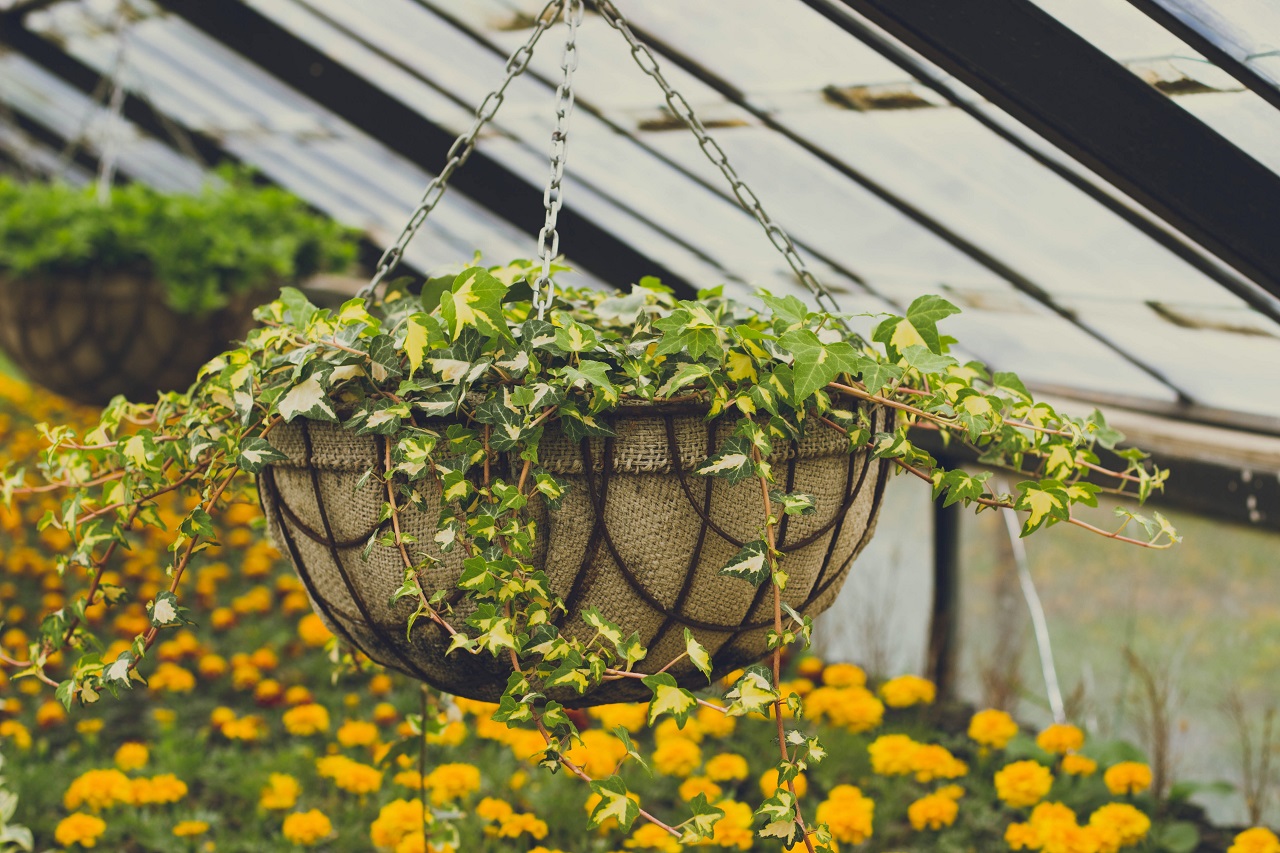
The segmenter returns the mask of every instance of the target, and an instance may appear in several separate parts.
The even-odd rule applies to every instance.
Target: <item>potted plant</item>
[[[902,316],[880,317],[869,341],[847,329],[846,318],[764,293],[757,311],[710,289],[684,301],[650,278],[623,294],[558,290],[541,320],[530,296],[540,271],[527,261],[502,267],[473,267],[416,297],[394,288],[379,302],[355,298],[335,310],[319,309],[293,288],[259,310],[245,344],[208,362],[191,390],[145,405],[116,400],[87,435],[51,428],[38,487],[11,471],[1,483],[6,494],[65,487],[64,512],[43,521],[71,534],[66,566],[86,572],[87,594],[47,618],[25,661],[7,661],[48,682],[69,705],[133,685],[155,639],[186,621],[178,594],[185,571],[212,542],[211,516],[256,475],[271,534],[295,563],[319,612],[337,633],[370,656],[454,693],[495,699],[499,721],[536,726],[547,741],[546,763],[586,776],[564,756],[578,731],[566,707],[648,695],[651,723],[668,714],[681,721],[702,702],[688,689],[730,668],[746,665],[718,708],[729,715],[766,714],[777,722],[783,783],[822,755],[820,744],[784,729],[800,702],[777,691],[782,652],[808,640],[812,614],[829,604],[872,526],[880,490],[890,470],[921,478],[945,501],[1026,511],[1024,535],[1064,521],[1143,547],[1168,547],[1177,534],[1161,516],[1126,515],[1120,530],[1100,531],[1071,512],[1104,491],[1148,495],[1166,476],[1129,451],[1124,469],[1107,470],[1095,452],[1122,439],[1099,415],[1072,419],[1033,399],[1016,377],[953,358],[937,323],[957,310],[940,297],[922,296]],[[89,645],[85,609],[119,601],[127,592],[102,580],[112,557],[143,526],[160,523],[151,502],[169,491],[188,495],[190,509],[172,532],[171,585],[147,603],[152,623],[120,656],[104,661]],[[992,492],[988,474],[945,469],[911,440],[916,429],[934,430],[979,450],[984,465],[1023,473],[1015,494]],[[761,807],[773,835],[813,845],[792,790],[785,785]],[[597,819],[640,815],[619,778],[588,780],[602,799]],[[715,809],[695,802],[695,816],[674,831],[691,839],[708,830]],[[60,682],[45,670],[57,651],[67,658]]]
[[[245,333],[253,307],[280,289],[320,271],[345,269],[354,257],[354,240],[343,227],[307,209],[300,200],[281,189],[255,185],[247,173],[222,170],[196,194],[165,193],[139,183],[112,187],[104,205],[91,188],[80,189],[63,184],[0,179],[0,348],[36,382],[77,401],[102,405],[119,393],[137,399],[190,385],[199,366]]]

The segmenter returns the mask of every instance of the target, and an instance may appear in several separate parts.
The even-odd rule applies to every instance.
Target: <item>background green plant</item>
[[[223,168],[196,194],[164,193],[139,182],[112,187],[109,205],[99,204],[92,187],[78,188],[59,183],[21,182],[0,176],[0,274],[16,277],[63,274],[80,275],[128,270],[151,271],[163,284],[168,304],[180,313],[199,314],[223,306],[232,294],[273,288],[320,272],[347,268],[355,257],[354,232],[308,209],[300,199],[280,188],[255,184],[248,173]]]

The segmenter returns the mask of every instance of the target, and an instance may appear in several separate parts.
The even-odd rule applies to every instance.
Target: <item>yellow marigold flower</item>
[[[104,721],[99,718],[92,718],[77,721],[75,728],[78,734],[93,735],[101,731],[104,726]],[[5,726],[5,722],[0,722],[0,736],[6,736]]]
[[[290,734],[301,736],[308,736],[328,731],[330,727],[330,718],[328,710],[322,705],[314,703],[309,703],[296,706],[285,712],[283,716],[283,722],[286,729]]]
[[[818,805],[816,812],[816,820],[827,825],[835,841],[856,845],[863,843],[873,835],[874,802],[863,795],[859,788],[849,785],[838,785],[829,792],[828,798]]]
[[[710,843],[726,848],[735,847],[740,850],[751,850],[754,842],[754,834],[752,830],[753,814],[750,806],[730,799],[715,802],[714,806],[725,812],[715,825]]]
[[[229,664],[222,656],[215,654],[206,654],[199,659],[197,663],[197,670],[202,678],[206,680],[211,680],[225,675],[229,668]]]
[[[956,800],[962,799],[966,791],[959,785],[955,784],[951,784],[938,789],[935,793],[939,795],[949,797]]]
[[[539,732],[531,730],[517,729],[508,729],[507,739],[506,741],[513,755],[517,760],[526,761],[536,761],[547,748],[547,744]]]
[[[41,728],[47,728],[64,722],[67,718],[67,713],[62,704],[52,699],[41,704],[36,712],[35,718],[37,726]]]
[[[106,831],[106,823],[101,819],[95,816],[78,812],[68,816],[59,822],[55,829],[55,839],[61,846],[68,847],[74,844],[86,848],[95,847],[99,838]]]
[[[64,806],[69,810],[75,810],[84,806],[95,812],[123,803],[130,803],[132,796],[130,779],[117,769],[88,770],[72,781],[63,797]]]
[[[655,769],[666,776],[687,777],[702,763],[702,754],[700,748],[694,741],[680,737],[671,737],[660,744],[652,754],[652,762]]]
[[[1031,759],[1008,764],[994,775],[994,781],[998,797],[1013,808],[1030,807],[1043,799],[1052,786],[1053,776],[1048,768]]]
[[[364,795],[378,791],[381,787],[383,774],[374,767],[354,761],[342,755],[335,755],[318,759],[316,763],[318,774],[323,777],[330,778],[341,789],[355,794]]]
[[[284,689],[280,683],[274,679],[265,679],[256,686],[254,693],[254,700],[260,705],[273,705],[283,698],[284,693]]]
[[[1020,822],[1014,822],[1007,827],[1004,838],[1011,850],[1021,850],[1026,849],[1031,850],[1038,849],[1040,845],[1038,831],[1028,823]]]
[[[15,720],[0,721],[0,738],[10,739],[18,749],[24,751],[30,748],[32,744],[32,740],[29,730],[21,723]],[[101,723],[99,719],[97,727],[101,729]]]
[[[1062,755],[1079,750],[1083,746],[1085,737],[1083,731],[1074,725],[1064,724],[1054,724],[1043,730],[1036,738],[1037,745],[1042,749],[1056,755]]]
[[[775,794],[778,788],[778,771],[776,767],[766,770],[761,776],[759,782],[761,790],[766,798],[771,797]],[[797,797],[803,798],[807,792],[807,778],[802,774],[798,774],[793,781]]]
[[[399,717],[399,712],[392,703],[383,702],[377,704],[374,709],[372,715],[375,722],[380,725],[388,725],[396,721]]]
[[[392,679],[386,673],[376,673],[370,680],[368,689],[371,694],[379,697],[387,695],[391,692],[393,685]]]
[[[1041,853],[1099,853],[1100,842],[1097,830],[1079,825],[1074,821],[1057,821],[1036,826]]]
[[[451,721],[446,724],[440,732],[427,734],[426,739],[429,744],[448,746],[458,746],[465,740],[467,732],[465,724],[459,721]]]
[[[1097,771],[1097,761],[1075,753],[1070,753],[1062,757],[1061,769],[1065,774],[1079,776],[1089,776]]]
[[[233,709],[225,706],[218,706],[210,714],[210,724],[215,728],[220,728],[228,723],[233,721],[237,718]]]
[[[736,728],[736,719],[718,710],[704,706],[699,706],[694,718],[699,731],[706,737],[715,739],[726,738],[732,735]]]
[[[1280,853],[1280,838],[1269,829],[1262,827],[1253,827],[1242,832],[1235,836],[1233,845],[1228,849],[1228,853]]]
[[[700,744],[704,738],[704,734],[694,718],[687,719],[682,728],[675,719],[669,717],[662,720],[655,728],[653,732],[655,744],[660,744],[671,738],[681,738]]]
[[[807,655],[799,660],[796,666],[796,670],[797,674],[803,677],[811,679],[818,679],[822,674],[824,667],[824,662],[818,657],[811,655]]]
[[[377,818],[371,825],[370,836],[374,846],[381,848],[389,848],[397,846],[407,835],[416,834],[421,835],[424,825],[433,822],[432,815],[427,811],[425,818],[421,802],[416,800],[397,799],[382,807]]]
[[[1152,775],[1150,767],[1143,763],[1129,761],[1119,763],[1107,769],[1104,775],[1104,782],[1109,790],[1116,795],[1140,793],[1150,787],[1152,780]]]
[[[686,802],[691,801],[699,794],[704,794],[708,802],[713,802],[721,797],[723,792],[721,787],[704,776],[692,776],[682,782],[679,788],[679,796]]]
[[[265,734],[265,725],[263,720],[255,715],[247,715],[247,716],[232,720],[222,725],[221,732],[224,737],[230,740],[236,740],[249,742],[261,739]]]
[[[970,722],[967,735],[976,742],[984,746],[996,749],[1003,749],[1018,732],[1018,725],[1008,713],[994,709],[987,709],[975,713]]]
[[[179,837],[194,837],[205,833],[209,830],[210,826],[207,822],[198,820],[184,820],[175,825],[172,831],[174,836]]]
[[[1148,816],[1130,804],[1124,803],[1114,803],[1101,806],[1090,817],[1089,826],[1104,828],[1118,836],[1119,846],[1134,846],[1145,838],[1151,827],[1151,822]]]
[[[581,733],[582,743],[573,746],[566,754],[567,758],[585,770],[587,774],[595,778],[608,778],[627,754],[626,745],[612,734],[596,729],[589,729]]]
[[[510,817],[514,812],[512,806],[506,801],[490,797],[484,797],[475,809],[476,815],[488,822],[500,822]]]
[[[177,716],[175,711],[170,708],[156,708],[152,710],[152,717],[156,724],[162,728],[166,729],[172,726],[175,721]]]
[[[516,838],[526,833],[538,841],[545,838],[548,833],[548,827],[546,823],[531,813],[513,813],[500,821],[499,826],[495,829],[491,827],[489,831],[500,838]]]
[[[295,845],[307,847],[313,846],[332,834],[332,825],[328,817],[318,810],[313,809],[307,812],[295,812],[287,816],[283,823],[282,832],[286,840]]]
[[[478,791],[481,785],[481,775],[479,769],[473,765],[465,763],[451,763],[438,766],[429,773],[425,781],[427,786],[431,791],[431,801],[438,805],[455,802]]]
[[[210,623],[213,629],[217,631],[224,631],[234,626],[238,619],[237,614],[230,607],[217,607],[210,614]]]
[[[707,778],[716,782],[733,781],[741,781],[749,776],[749,767],[747,761],[743,756],[733,753],[723,753],[708,759],[703,771]]]
[[[643,703],[616,703],[591,708],[587,711],[589,715],[599,721],[602,728],[610,731],[620,726],[630,733],[637,733],[647,725],[647,705]]]
[[[309,689],[301,685],[294,685],[287,688],[284,695],[285,705],[294,706],[309,704],[314,701],[313,695]]]
[[[315,648],[323,646],[334,636],[315,612],[302,617],[298,624],[298,635],[306,645]]]
[[[172,663],[161,663],[149,679],[149,686],[152,691],[162,691],[186,693],[194,690],[196,683],[195,675],[182,667]]]
[[[659,853],[681,853],[683,847],[675,837],[657,825],[649,823],[645,823],[634,830],[631,836],[624,843],[624,847],[631,849],[659,851]]]
[[[879,689],[880,695],[888,706],[896,708],[903,708],[921,704],[930,704],[936,699],[936,687],[931,681],[914,675],[904,675],[892,679],[881,685]]]
[[[958,813],[958,805],[955,799],[938,793],[934,793],[915,800],[908,807],[908,819],[916,830],[939,830],[954,823]]]
[[[144,767],[149,759],[149,750],[144,744],[136,742],[126,742],[117,749],[114,755],[114,762],[119,770],[126,772]]]
[[[837,688],[833,687],[821,687],[812,691],[806,698],[806,710],[809,716],[817,720],[826,720],[853,733],[858,733],[872,729],[882,724],[885,705],[869,691],[862,687]]]
[[[295,805],[300,792],[300,786],[297,780],[288,774],[276,773],[270,773],[267,784],[261,789],[259,803],[260,807],[267,810],[278,811],[292,809]]]
[[[915,755],[922,745],[906,735],[898,734],[881,735],[869,745],[868,750],[870,756],[873,772],[880,775],[905,775],[914,772]]]
[[[375,724],[364,721],[348,720],[339,729],[336,734],[336,738],[341,745],[348,748],[360,746],[372,746],[378,741],[379,731]]]
[[[968,773],[968,765],[954,757],[944,746],[933,744],[920,744],[911,757],[911,767],[918,782],[927,783],[937,779],[951,779],[960,778]]]
[[[188,786],[173,774],[164,774],[150,778],[139,778],[131,781],[131,803],[140,806],[145,805],[176,803],[185,797],[188,792]]]
[[[866,683],[866,674],[861,668],[853,664],[845,663],[835,663],[827,666],[820,670],[823,684],[832,687],[863,687]],[[802,670],[800,674],[812,677],[811,674]]]

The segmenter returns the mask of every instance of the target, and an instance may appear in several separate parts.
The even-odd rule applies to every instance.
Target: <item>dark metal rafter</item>
[[[196,0],[159,0],[159,5],[348,122],[373,134],[383,145],[433,173],[443,166],[455,136],[373,83],[239,0],[213,4]],[[648,257],[574,208],[570,195],[560,214],[558,229],[564,245],[571,247],[574,260],[600,279],[621,287],[646,275],[656,275],[669,284],[691,293],[694,287],[655,258]],[[501,218],[533,236],[543,221],[542,199],[525,180],[479,148],[450,182],[454,187]]]
[[[1275,107],[1280,110],[1280,88],[1260,75],[1246,64],[1211,40],[1193,26],[1185,19],[1159,0],[1128,0],[1131,4],[1195,50],[1204,55],[1207,59]]]
[[[1030,144],[950,86],[916,58],[837,0],[800,0],[808,6],[849,33],[922,84],[934,91],[999,137],[1097,202],[1157,243],[1244,301],[1252,308],[1280,324],[1280,301],[1235,271],[1206,256],[1204,251],[1154,217],[1123,202],[1073,169]]]
[[[1028,0],[979,0],[961,4],[950,0],[838,0],[956,77],[1275,296],[1280,297],[1280,241],[1275,240],[1274,223],[1280,220],[1280,177],[1261,164]]]

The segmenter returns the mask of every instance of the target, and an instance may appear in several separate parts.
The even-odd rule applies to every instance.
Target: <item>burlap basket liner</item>
[[[732,433],[731,419],[708,422],[686,407],[627,406],[610,418],[616,437],[572,442],[550,427],[540,444],[540,461],[569,485],[558,512],[530,502],[540,541],[534,560],[568,608],[560,630],[587,639],[594,633],[579,616],[593,606],[626,631],[637,631],[650,653],[637,669],[653,672],[683,652],[686,626],[712,654],[716,676],[763,658],[774,612],[770,584],[757,588],[718,573],[744,543],[760,537],[764,512],[758,480],[731,486],[722,478],[698,476],[690,472]],[[376,661],[455,695],[496,702],[511,671],[505,656],[445,654],[449,638],[442,628],[421,618],[406,638],[406,623],[415,605],[405,600],[389,608],[388,599],[403,581],[403,561],[396,549],[375,545],[366,561],[361,552],[376,530],[387,490],[376,474],[385,471],[386,438],[356,435],[335,425],[300,420],[274,429],[269,440],[290,459],[267,468],[258,483],[273,542],[291,558],[327,627]],[[802,613],[818,614],[834,601],[853,561],[871,537],[887,474],[886,464],[861,451],[850,455],[844,435],[820,425],[771,459],[780,484],[818,499],[814,515],[784,517],[777,536],[789,580],[784,599]],[[401,529],[443,562],[422,581],[426,590],[451,589],[457,629],[469,611],[457,588],[462,553],[440,554],[433,540],[440,510],[434,489],[424,489],[425,508],[402,510]],[[648,699],[648,689],[631,679],[607,682],[585,696],[558,689],[549,695],[571,707]],[[684,687],[706,686],[706,678],[684,660],[670,671]],[[888,428],[885,410],[874,409],[876,430]],[[502,460],[499,473],[508,477],[510,460]]]
[[[252,309],[268,291],[237,296],[229,306],[197,317],[177,314],[163,300],[161,283],[147,274],[115,273],[82,277],[66,275],[15,279],[0,277],[0,346],[31,380],[56,393],[83,403],[102,405],[119,393],[137,401],[153,398],[158,391],[184,390],[195,380],[199,367],[243,337],[251,325]]]

